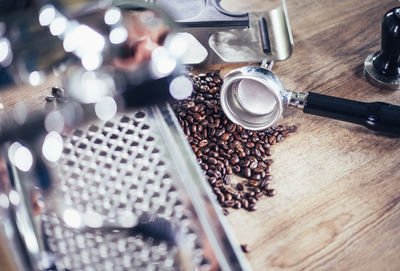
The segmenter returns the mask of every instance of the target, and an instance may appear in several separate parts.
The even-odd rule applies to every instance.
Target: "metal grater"
[[[230,270],[246,264],[244,259],[237,255],[237,248],[233,247],[220,220],[220,214],[215,212],[216,206],[205,191],[206,187],[194,158],[169,106],[147,108],[118,115],[113,120],[105,122],[96,121],[81,127],[65,135],[63,154],[58,164],[53,170],[56,182],[54,194],[65,204],[83,213],[92,210],[114,220],[129,210],[139,217],[144,214],[153,214],[164,218],[182,230],[187,247],[192,251],[191,257],[198,270]],[[41,227],[47,249],[56,254],[55,264],[58,270],[178,270],[177,249],[164,243],[155,246],[151,240],[144,240],[139,236],[127,236],[121,233],[77,232],[62,223],[55,209],[46,209],[41,218]]]

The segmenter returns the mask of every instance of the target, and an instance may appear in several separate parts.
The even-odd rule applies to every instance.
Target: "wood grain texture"
[[[242,210],[234,210],[227,218],[239,242],[248,244],[251,252],[246,255],[255,271],[268,270],[400,270],[400,139],[379,135],[362,127],[333,120],[307,115],[296,109],[288,109],[281,123],[299,126],[298,132],[279,144],[273,146],[273,184],[278,194],[272,198],[265,198],[258,203],[258,211],[250,213]],[[274,71],[281,79],[286,87],[293,90],[304,90],[368,102],[379,101],[400,104],[400,92],[380,90],[367,83],[363,75],[363,62],[367,55],[378,50],[380,45],[380,22],[384,13],[391,8],[400,5],[400,1],[387,0],[286,0],[295,44],[294,53],[291,58],[274,66]],[[0,102],[8,109],[21,99],[42,107],[52,82],[45,86],[29,90],[21,88],[12,91],[0,92]],[[207,70],[220,68],[224,73],[243,64],[206,66]],[[265,0],[245,1],[252,8],[263,8]],[[234,6],[236,0],[225,0],[226,4]]]
[[[400,270],[400,140],[379,135],[362,127],[333,120],[307,115],[296,109],[289,109],[282,123],[298,125],[299,131],[282,143],[273,146],[273,158],[275,162],[272,167],[273,183],[278,193],[274,198],[260,200],[258,211],[250,214],[242,210],[232,211],[228,218],[239,242],[248,244],[251,251],[247,256],[254,270]],[[322,0],[317,1],[309,0],[303,1],[287,0],[295,46],[293,56],[286,61],[276,64],[273,69],[288,89],[309,91],[368,102],[381,101],[400,104],[400,92],[380,90],[367,83],[363,75],[363,63],[366,56],[380,49],[380,22],[384,13],[391,8],[400,5],[399,1],[352,0],[348,1]]]

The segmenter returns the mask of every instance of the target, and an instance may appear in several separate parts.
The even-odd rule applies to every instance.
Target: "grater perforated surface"
[[[156,215],[167,219],[183,233],[188,246],[192,251],[193,260],[202,271],[209,268],[208,261],[203,255],[204,235],[191,209],[191,203],[179,182],[179,170],[171,162],[174,156],[169,152],[150,107],[123,115],[117,115],[111,122],[95,122],[75,130],[69,135],[65,135],[63,155],[54,171],[57,181],[56,189],[58,194],[62,196],[63,203],[81,212],[94,211],[105,216],[110,220],[115,220],[124,215],[127,210],[138,216],[145,214]],[[48,249],[56,254],[56,265],[59,270],[178,270],[177,249],[164,243],[154,245],[151,240],[144,240],[139,236],[127,236],[122,233],[79,232],[71,229],[63,224],[53,210],[49,209],[42,215],[42,227]]]

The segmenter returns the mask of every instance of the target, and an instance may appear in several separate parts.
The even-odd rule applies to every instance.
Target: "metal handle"
[[[400,135],[400,106],[379,102],[367,103],[345,99],[309,92],[303,111],[306,113],[340,120],[357,124],[362,125],[370,129],[377,131],[385,132],[393,134]]]

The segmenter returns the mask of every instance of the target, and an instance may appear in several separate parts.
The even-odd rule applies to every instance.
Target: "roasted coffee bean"
[[[227,127],[227,131],[230,133],[233,133],[236,129],[236,124],[231,123],[231,125],[230,123]]]
[[[249,203],[247,199],[242,199],[241,203],[242,203],[243,208],[247,209],[249,207]]]
[[[46,96],[45,98],[46,102],[47,102],[51,103],[55,101],[56,98],[53,96]]]
[[[274,145],[276,142],[276,137],[275,136],[271,136],[268,141],[271,145]]]
[[[249,211],[256,211],[257,209],[257,205],[254,203],[253,203],[249,205],[248,208]]]
[[[237,164],[232,167],[234,173],[238,173],[241,172],[241,167]]]
[[[250,160],[246,159],[247,160],[241,160],[240,163],[243,167],[249,167],[250,163],[251,163]]]
[[[208,164],[216,165],[217,164],[217,160],[214,158],[209,158],[208,160]]]
[[[251,176],[251,169],[247,167],[248,168],[244,168],[243,170],[243,174],[246,178],[250,178]]]
[[[270,188],[270,182],[267,180],[263,180],[260,185],[260,187],[266,190],[269,190]]]
[[[275,196],[276,193],[275,189],[268,189],[267,191],[266,189],[266,194],[268,197],[272,197]]]
[[[240,209],[242,206],[240,201],[236,201],[234,207],[236,209]]]
[[[233,195],[237,193],[238,192],[231,187],[228,187],[226,190],[226,192],[232,194]]]
[[[260,183],[256,180],[250,180],[249,183],[250,186],[257,187],[259,184]]]
[[[251,176],[251,180],[252,179],[259,181],[261,178],[261,174],[254,174]]]
[[[56,97],[57,98],[64,98],[64,90],[62,88],[58,87],[52,87],[52,95]]]
[[[253,161],[255,162],[251,162],[249,165],[249,168],[255,170],[253,169],[257,168],[258,164],[258,161]]]
[[[230,163],[233,165],[237,164],[239,161],[240,160],[238,155],[237,154],[233,154],[231,158]]]
[[[264,169],[260,167],[257,167],[253,169],[253,172],[259,174],[264,171]]]
[[[242,183],[237,183],[236,188],[238,189],[236,190],[243,191],[244,189],[244,187]]]
[[[229,133],[224,133],[221,137],[222,140],[227,141],[229,139],[230,135]]]
[[[231,200],[229,201],[225,201],[224,204],[226,207],[233,207],[235,205],[235,201]]]
[[[228,185],[231,183],[231,179],[230,179],[229,175],[225,175],[224,180],[225,184]]]
[[[224,216],[230,215],[228,214],[230,213],[228,209],[224,208],[223,207],[223,212]]]
[[[255,144],[254,143],[249,141],[249,142],[246,143],[246,146],[249,148],[254,148]]]
[[[203,147],[207,146],[208,142],[208,140],[206,139],[202,140],[199,142],[199,147],[203,148]]]

